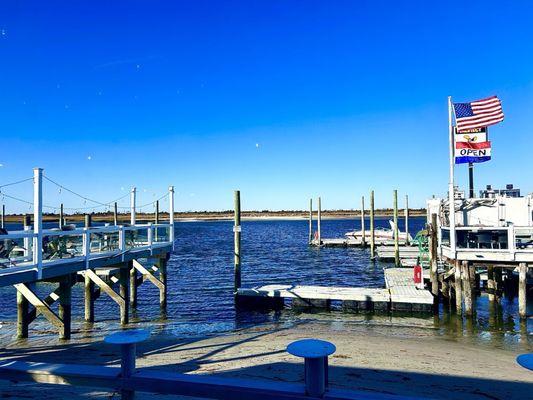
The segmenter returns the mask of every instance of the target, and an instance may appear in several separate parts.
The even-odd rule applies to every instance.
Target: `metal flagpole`
[[[455,143],[454,136],[454,128],[452,122],[452,99],[450,95],[448,98],[448,106],[449,128],[449,147],[450,163],[449,174],[450,172],[449,181],[449,188],[448,192],[449,200],[449,218],[450,240],[450,250],[451,250],[453,259],[455,259],[456,245],[455,218],[455,210],[454,187],[454,165],[455,161],[454,152]]]
[[[470,199],[474,198],[474,167],[473,163],[469,163],[468,165],[469,177],[469,197]]]

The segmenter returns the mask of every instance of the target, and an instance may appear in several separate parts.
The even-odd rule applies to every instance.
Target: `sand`
[[[330,380],[333,387],[361,390],[370,393],[386,393],[445,399],[529,399],[533,390],[533,373],[518,366],[515,361],[516,354],[533,350],[527,337],[511,346],[445,337],[427,329],[405,331],[396,327],[351,326],[322,323],[313,320],[290,326],[271,324],[230,332],[198,337],[176,337],[166,329],[156,330],[148,341],[138,347],[138,367],[147,367],[193,374],[211,374],[243,378],[295,382],[303,382],[303,365],[301,360],[285,352],[286,344],[301,338],[314,337],[331,341],[337,345],[337,351],[330,359]],[[25,342],[12,342],[0,350],[0,359],[16,359],[30,361],[114,365],[118,365],[119,353],[117,348],[101,343],[102,337],[96,333],[84,339],[80,332],[69,343],[61,343],[52,335],[37,336]],[[14,384],[0,380],[1,397],[11,399],[115,398],[119,398],[118,394],[67,386],[52,386],[23,383]],[[177,397],[139,393],[138,398],[173,398]]]

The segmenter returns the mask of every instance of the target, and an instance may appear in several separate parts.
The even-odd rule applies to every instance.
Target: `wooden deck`
[[[392,268],[383,270],[385,274],[386,288],[376,288],[336,287],[294,285],[267,285],[250,288],[239,288],[236,293],[238,305],[247,308],[283,308],[285,301],[290,301],[293,307],[306,307],[329,308],[332,301],[341,302],[344,310],[349,311],[371,310],[378,311],[430,311],[433,304],[433,296],[429,291],[416,289],[413,282],[411,269]]]
[[[389,246],[379,246],[376,250],[376,257],[380,260],[395,260],[395,251],[393,247]],[[419,248],[416,246],[400,246],[399,251],[400,259],[404,258],[405,259],[416,259],[419,254]]]

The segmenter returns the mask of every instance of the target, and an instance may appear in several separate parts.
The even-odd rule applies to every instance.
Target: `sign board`
[[[458,134],[456,130],[455,138],[455,142],[471,142],[478,143],[487,141],[487,135],[486,128],[475,128],[477,129],[472,129],[459,133]]]
[[[455,164],[468,163],[477,163],[489,161],[491,158],[491,142],[487,141],[483,142],[456,142],[455,147]]]

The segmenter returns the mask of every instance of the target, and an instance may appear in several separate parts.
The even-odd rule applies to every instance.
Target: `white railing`
[[[0,268],[28,267],[36,269],[41,278],[43,265],[49,268],[55,265],[75,261],[84,261],[87,269],[90,265],[90,260],[95,258],[116,256],[120,255],[122,262],[126,253],[130,252],[151,251],[157,248],[172,245],[173,226],[169,223],[149,223],[130,226],[119,225],[84,228],[77,228],[70,230],[46,229],[41,231],[43,245],[38,252],[33,251],[32,244],[37,235],[33,230],[16,231],[0,236]],[[35,254],[40,254],[36,262]]]
[[[476,254],[486,253],[487,254],[506,254],[506,259],[513,260],[516,258],[516,254],[524,254],[533,255],[533,227],[512,225],[505,227],[475,226],[455,227],[456,237],[456,252]],[[450,235],[450,227],[441,227],[439,233],[439,241],[441,248],[441,253],[447,256],[451,254],[449,239]]]

